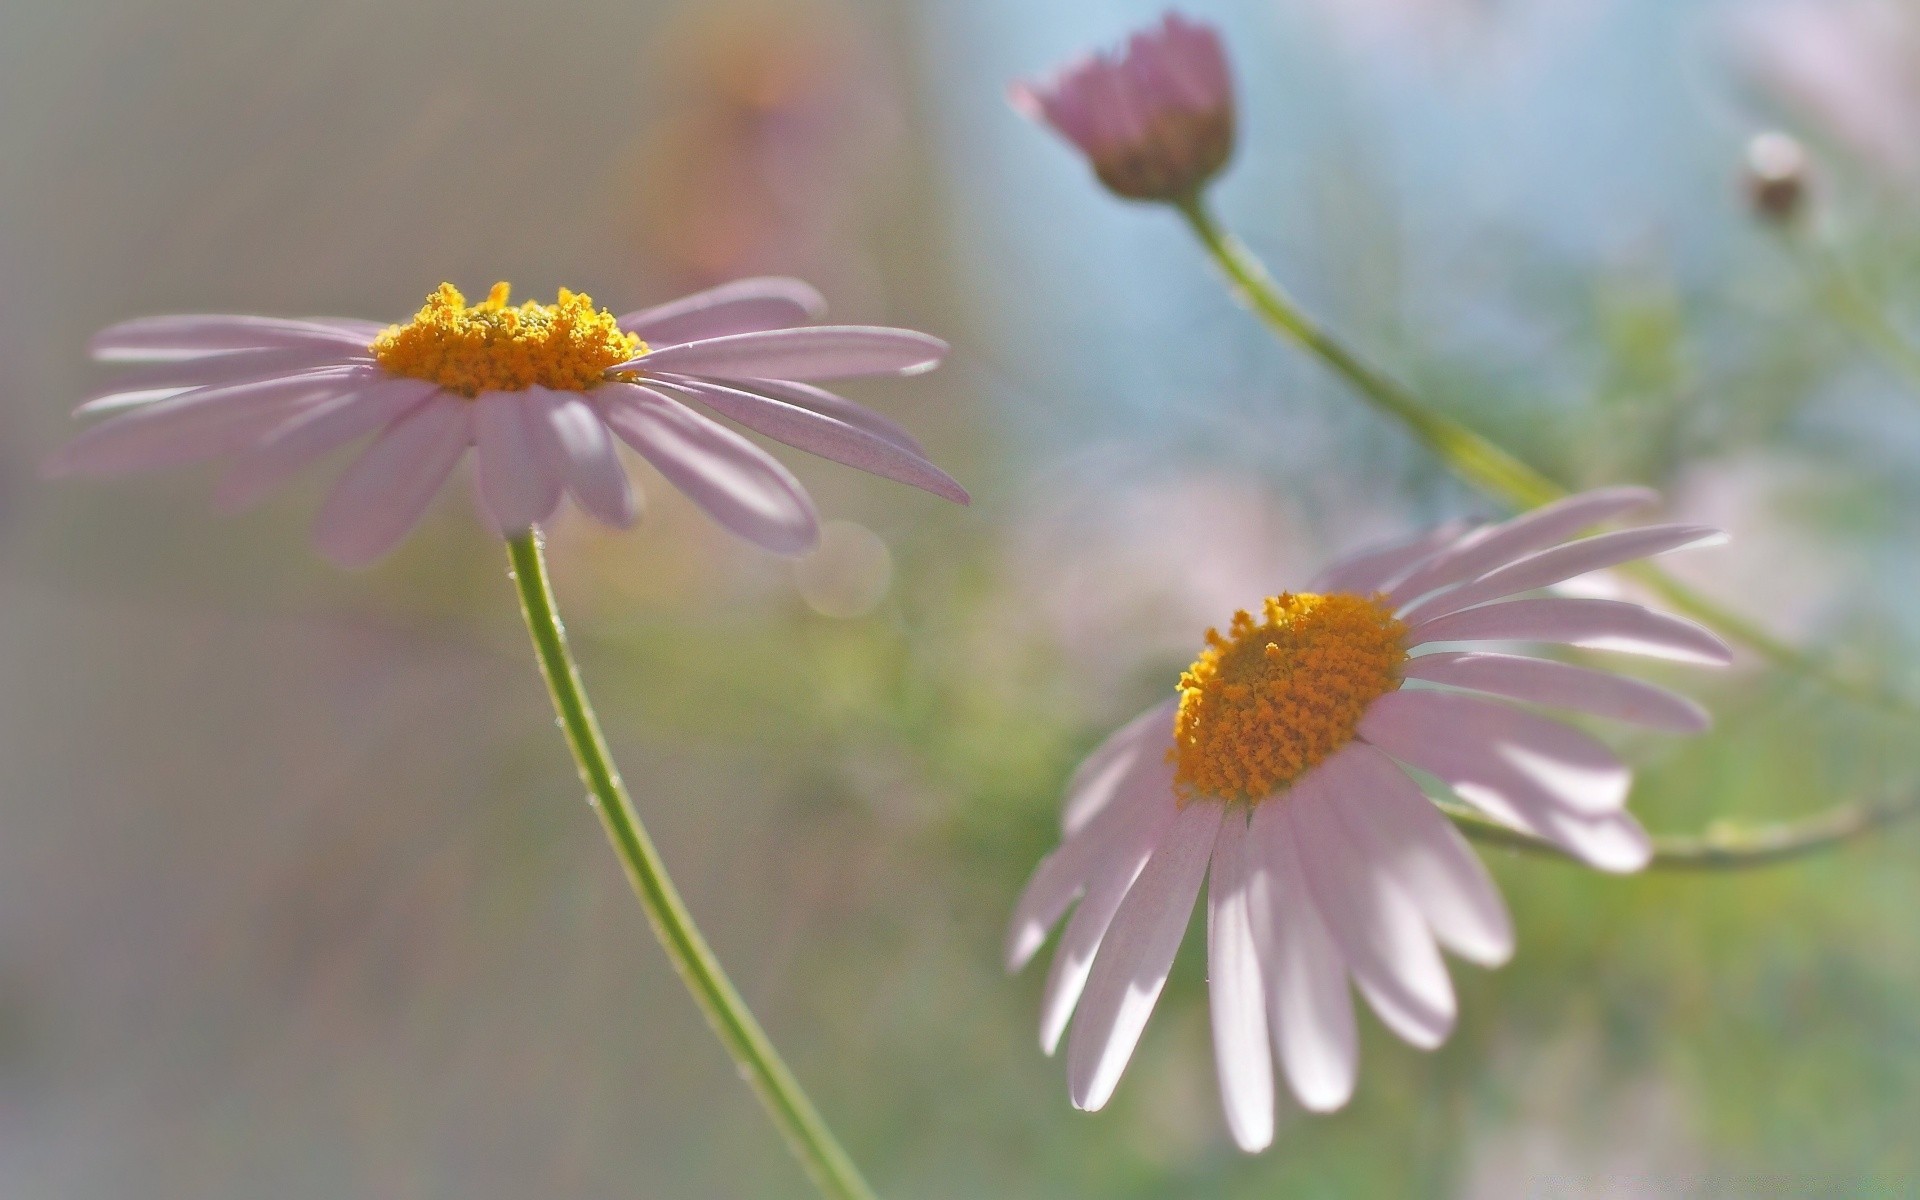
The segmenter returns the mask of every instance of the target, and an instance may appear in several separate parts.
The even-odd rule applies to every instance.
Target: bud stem
[[[1174,205],[1229,281],[1237,298],[1278,334],[1309,351],[1348,382],[1377,409],[1396,419],[1461,479],[1518,512],[1567,496],[1569,491],[1478,432],[1429,407],[1402,384],[1367,363],[1312,318],[1275,281],[1257,256],[1219,222],[1198,195]],[[1920,705],[1879,682],[1841,672],[1774,637],[1748,619],[1723,608],[1649,563],[1638,563],[1623,570],[1686,615],[1709,624],[1778,667],[1819,681],[1839,694],[1911,715],[1920,715]]]

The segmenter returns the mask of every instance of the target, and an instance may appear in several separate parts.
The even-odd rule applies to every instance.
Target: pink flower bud
[[[1233,146],[1235,117],[1231,76],[1220,37],[1213,28],[1169,13],[1159,26],[1135,33],[1118,55],[1095,53],[1059,71],[1048,82],[1013,85],[1009,98],[1017,110],[1049,125],[1086,155],[1100,181],[1113,192],[1129,199],[1181,202],[1193,197],[1229,160]]]

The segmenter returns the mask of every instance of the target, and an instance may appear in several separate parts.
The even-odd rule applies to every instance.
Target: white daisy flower
[[[1051,1054],[1066,1032],[1070,1098],[1078,1108],[1098,1110],[1110,1099],[1156,1001],[1207,876],[1209,988],[1217,1067],[1228,1124],[1242,1149],[1257,1152],[1273,1139],[1275,1058],[1296,1098],[1312,1111],[1341,1108],[1355,1087],[1358,1048],[1349,980],[1390,1030],[1421,1049],[1438,1046],[1452,1030],[1456,1002],[1439,947],[1484,966],[1502,964],[1514,949],[1510,916],[1482,864],[1406,769],[1430,774],[1484,814],[1607,872],[1634,872],[1649,861],[1649,838],[1624,807],[1631,773],[1609,748],[1581,731],[1502,700],[1562,708],[1676,733],[1699,733],[1709,718],[1694,702],[1640,681],[1547,659],[1475,650],[1432,650],[1436,644],[1555,643],[1721,666],[1731,658],[1725,643],[1698,625],[1621,600],[1519,595],[1644,557],[1723,540],[1710,526],[1657,524],[1568,541],[1583,529],[1655,500],[1644,488],[1585,492],[1491,527],[1444,526],[1412,541],[1357,555],[1327,569],[1307,592],[1268,597],[1259,616],[1238,612],[1225,636],[1214,630],[1173,697],[1122,728],[1081,765],[1067,789],[1062,845],[1041,862],[1018,903],[1007,939],[1008,969],[1024,966],[1071,907],[1044,989],[1040,1043]]]

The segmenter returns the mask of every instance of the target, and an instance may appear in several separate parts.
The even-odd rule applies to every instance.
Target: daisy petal
[[[82,432],[45,463],[48,475],[70,474],[107,475],[199,463],[245,448],[301,407],[364,383],[367,376],[350,368],[339,368],[188,392],[116,415]]]
[[[1042,859],[1016,904],[1006,940],[1005,955],[1008,972],[1020,970],[1044,942],[1047,932],[1108,862],[1126,856],[1137,841],[1143,851],[1153,840],[1146,836],[1161,813],[1171,809],[1171,773],[1158,763],[1126,761],[1116,789],[1122,795],[1083,828]]]
[[[616,528],[629,527],[637,517],[636,497],[603,414],[580,395],[535,387],[524,392],[532,419],[532,427],[546,457],[548,470],[559,473],[580,507],[600,521]]]
[[[1376,732],[1395,744],[1381,747],[1396,755],[1411,742],[1426,742],[1426,758],[1440,757],[1449,763],[1449,771],[1488,787],[1535,792],[1550,804],[1588,817],[1616,811],[1623,806],[1632,776],[1614,753],[1598,740],[1560,722],[1499,702],[1455,692],[1403,690],[1378,697],[1357,726],[1362,738],[1379,745]]]
[[[113,325],[95,335],[88,344],[91,355],[101,361],[157,361],[199,358],[228,352],[273,349],[333,349],[342,354],[365,355],[369,342],[344,329],[302,320],[236,315],[172,315],[140,318]]]
[[[1324,763],[1296,783],[1283,802],[1310,893],[1363,995],[1384,1023],[1402,1039],[1424,1050],[1440,1045],[1452,1030],[1456,1009],[1452,986],[1425,918],[1382,863],[1373,860],[1353,842],[1333,810],[1336,805],[1365,802],[1365,793],[1356,791],[1353,782]]]
[[[968,493],[956,481],[920,455],[835,418],[764,396],[702,380],[658,380],[690,393],[708,407],[746,427],[782,443],[896,482],[901,482],[963,505],[969,503]]]
[[[849,399],[811,385],[787,380],[756,379],[735,381],[739,388],[815,411],[866,431],[911,453],[925,457],[925,448],[910,432],[898,423]]]
[[[322,554],[342,567],[368,566],[392,550],[417,524],[470,442],[470,402],[443,395],[425,402],[389,427],[345,472],[328,497],[315,522],[314,539]]]
[[[1121,904],[1158,846],[1165,838],[1178,812],[1168,779],[1166,790],[1144,810],[1147,817],[1126,841],[1117,841],[1104,853],[1087,881],[1085,895],[1061,934],[1043,989],[1039,1037],[1044,1054],[1054,1054],[1080,999],[1097,954]]]
[[[1225,806],[1213,801],[1194,801],[1180,809],[1168,831],[1121,904],[1102,942],[1069,1038],[1067,1060],[1070,1097],[1076,1107],[1091,1111],[1104,1107],[1114,1091],[1168,975],[1176,951],[1190,919]]]
[[[1507,962],[1514,948],[1514,932],[1508,911],[1485,867],[1451,823],[1433,806],[1405,772],[1374,747],[1356,741],[1338,752],[1357,792],[1352,801],[1336,809],[1347,830],[1372,861],[1384,864],[1422,911],[1440,943],[1470,961],[1489,967]]]
[[[1236,809],[1223,817],[1213,850],[1208,888],[1208,990],[1217,1070],[1227,1122],[1240,1149],[1250,1153],[1264,1149],[1272,1141],[1274,1129],[1274,1082],[1260,957],[1252,930],[1253,874],[1249,868],[1247,815]],[[1257,903],[1267,903],[1262,889]]]
[[[1456,520],[1443,523],[1420,535],[1356,553],[1330,565],[1308,585],[1306,591],[1324,594],[1341,593],[1368,595],[1383,590],[1438,551],[1456,541],[1472,527],[1465,520]]]
[[[356,392],[318,403],[283,423],[237,457],[215,491],[215,506],[230,512],[250,507],[295,473],[337,449],[388,425],[434,393],[434,386],[421,380],[390,379],[376,382]]]
[[[810,380],[869,375],[904,375],[931,369],[945,356],[949,346],[938,338],[911,330],[861,326],[816,326],[725,336],[655,349],[623,367],[634,369],[744,380],[763,378]]]
[[[1416,600],[1428,592],[1468,581],[1526,555],[1561,542],[1591,525],[1657,501],[1657,494],[1646,488],[1620,487],[1584,492],[1544,506],[1462,538],[1453,548],[1436,554],[1391,588],[1390,597],[1397,606]]]
[[[1163,752],[1170,743],[1173,715],[1178,700],[1170,699],[1140,715],[1107,739],[1078,767],[1068,783],[1062,817],[1063,836],[1071,838],[1103,809],[1115,795],[1122,770],[1142,753]]]
[[[86,401],[73,410],[74,417],[98,416],[146,404],[169,395],[195,389],[261,381],[324,367],[372,367],[371,358],[343,356],[331,350],[315,351],[302,349],[240,352],[193,360],[162,363],[120,372],[112,383],[91,394]]]
[[[809,551],[818,543],[818,519],[809,497],[788,471],[758,446],[660,393],[633,385],[606,384],[595,390],[604,395],[603,415],[608,425],[694,503],[723,526],[775,554],[796,555]]]
[[[1291,1090],[1304,1108],[1321,1113],[1341,1108],[1352,1095],[1358,1064],[1358,1040],[1345,961],[1327,929],[1308,887],[1282,797],[1257,805],[1251,823],[1251,852],[1259,864],[1254,876],[1265,888],[1265,904],[1253,908],[1255,940],[1264,966],[1264,981],[1274,1047]]]
[[[1515,700],[1578,711],[1679,734],[1703,733],[1710,725],[1710,716],[1698,704],[1671,691],[1637,680],[1555,661],[1500,654],[1441,652],[1410,658],[1403,666],[1404,677],[1505,696]]]
[[[1511,750],[1472,736],[1460,726],[1460,714],[1448,710],[1444,702],[1466,698],[1434,692],[1402,691],[1379,698],[1359,725],[1359,733],[1370,743],[1399,761],[1439,777],[1462,799],[1502,823],[1550,841],[1600,869],[1621,872],[1637,870],[1651,852],[1643,831],[1624,811],[1596,812],[1575,807],[1551,785],[1565,780],[1544,780],[1526,770],[1539,762],[1515,758]]]
[[[1706,525],[1661,525],[1611,532],[1555,546],[1506,565],[1454,590],[1437,593],[1402,614],[1401,619],[1412,625],[1496,599],[1551,586],[1586,573],[1685,548],[1724,543],[1724,532]]]
[[[1411,628],[1406,641],[1410,648],[1429,643],[1484,641],[1548,642],[1709,665],[1727,665],[1732,657],[1730,648],[1712,632],[1690,621],[1627,602],[1600,599],[1551,597],[1505,601],[1441,617]]]
[[[473,414],[478,485],[486,515],[502,537],[515,537],[550,517],[558,506],[565,476],[545,451],[543,433],[532,428],[536,416],[524,396],[516,393],[488,392],[475,399]]]
[[[800,280],[782,277],[760,277],[739,280],[656,306],[622,315],[617,321],[622,330],[638,335],[652,346],[666,346],[727,335],[786,328],[815,321],[825,312],[825,300],[815,289]]]

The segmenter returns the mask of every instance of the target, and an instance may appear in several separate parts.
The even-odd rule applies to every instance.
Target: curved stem
[[[509,557],[523,612],[555,708],[584,785],[657,938],[710,1025],[820,1192],[838,1200],[874,1200],[872,1193],[737,992],[694,923],[637,814],[614,765],[569,649],[550,586],[537,533],[508,540]]]
[[[1741,870],[1778,864],[1831,848],[1920,814],[1919,796],[1880,804],[1846,803],[1802,819],[1752,827],[1716,823],[1703,834],[1654,836],[1650,869],[1706,871]],[[1435,801],[1468,837],[1490,844],[1573,861],[1579,861],[1555,845],[1497,823],[1453,801]]]
[[[1430,408],[1402,384],[1367,363],[1312,318],[1276,282],[1256,255],[1220,223],[1197,195],[1175,205],[1219,269],[1226,274],[1238,299],[1277,333],[1308,350],[1347,381],[1377,409],[1395,418],[1463,480],[1517,511],[1532,508],[1569,495],[1568,490],[1479,433]],[[1821,683],[1839,693],[1911,714],[1920,712],[1920,706],[1874,681],[1846,675],[1770,635],[1752,621],[1723,608],[1649,563],[1627,567],[1628,574],[1650,587],[1681,612],[1712,625],[1773,664]]]

